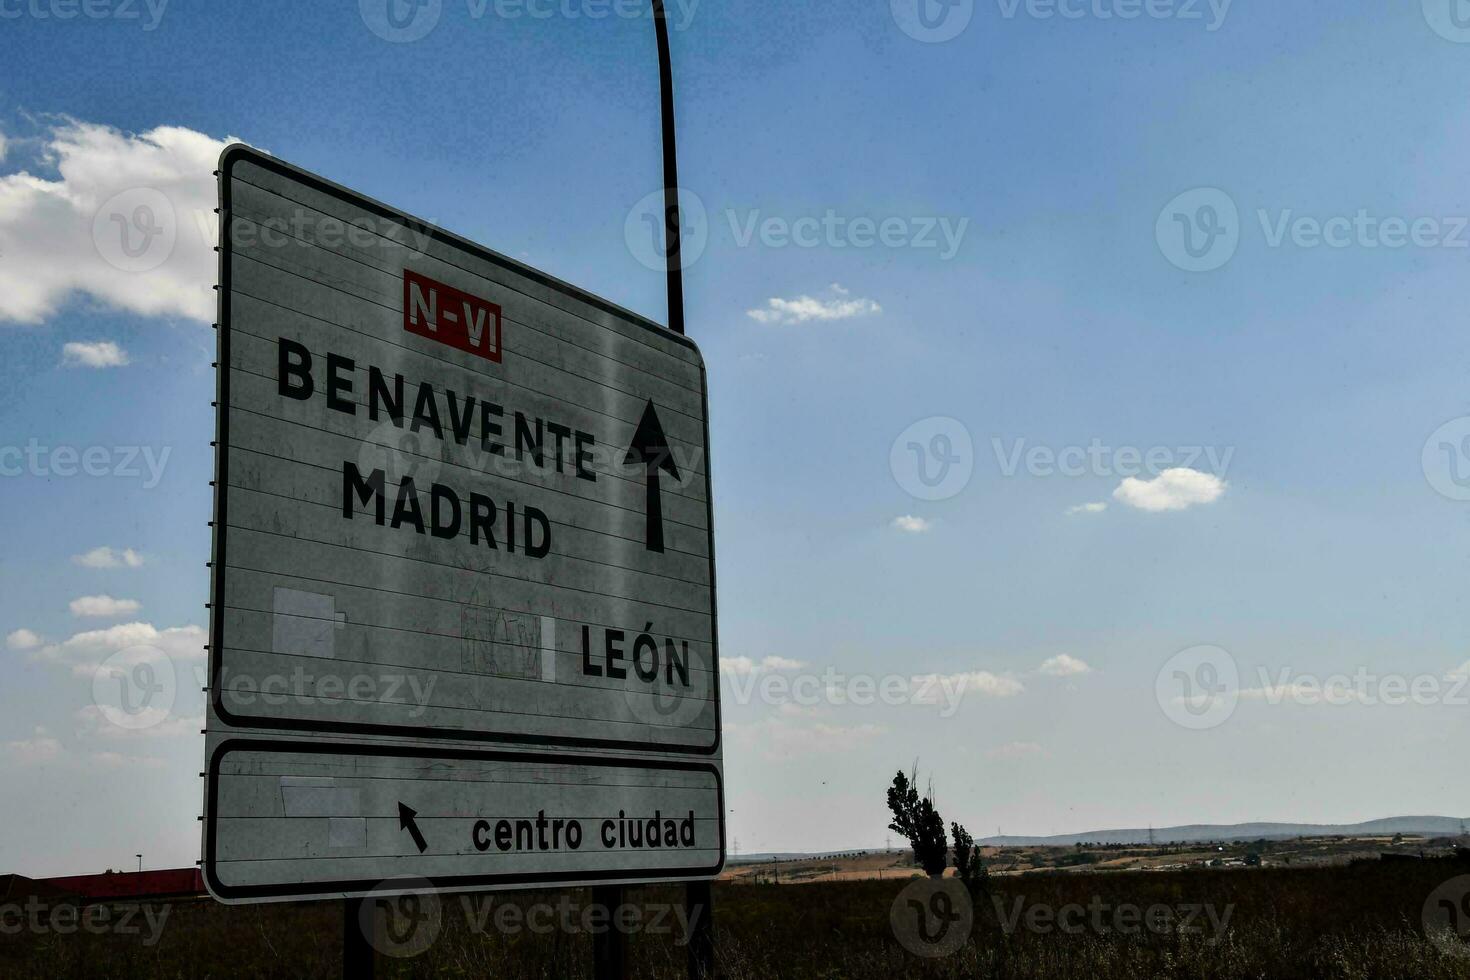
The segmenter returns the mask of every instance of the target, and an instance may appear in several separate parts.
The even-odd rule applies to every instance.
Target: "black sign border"
[[[711,468],[706,452],[705,471],[711,610],[712,675],[715,712],[714,741],[708,745],[676,745],[625,740],[452,729],[402,725],[319,721],[233,714],[225,707],[221,679],[224,625],[223,621],[226,551],[230,389],[230,301],[233,238],[230,232],[232,169],[237,162],[248,162],[385,219],[414,227],[419,233],[658,334],[693,351],[699,359],[706,450],[710,446],[707,376],[703,357],[695,341],[613,303],[401,211],[270,156],[238,142],[223,149],[218,166],[220,231],[217,342],[217,378],[214,501],[212,540],[209,670],[212,706],[217,719],[236,728],[352,735],[450,739],[455,740],[712,756],[720,751],[722,740],[722,715],[719,668],[719,642]]]
[[[551,872],[423,877],[437,894],[555,884],[565,887],[600,881],[675,881],[718,877],[725,864],[725,815],[722,773],[712,763],[678,760],[646,760],[629,757],[592,756],[407,745],[382,745],[330,744],[263,739],[233,738],[221,742],[212,753],[207,767],[205,832],[202,871],[209,892],[220,900],[234,902],[366,895],[385,882],[383,878],[238,886],[221,883],[216,869],[217,801],[221,761],[228,753],[250,751],[307,755],[408,757],[464,760],[525,762],[711,773],[715,780],[718,809],[720,858],[715,865],[704,868],[672,869],[620,869],[604,872]]]

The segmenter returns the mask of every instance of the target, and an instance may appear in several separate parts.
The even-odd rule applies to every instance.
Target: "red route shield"
[[[406,331],[497,363],[501,361],[502,310],[499,305],[418,273],[405,269],[403,275],[403,304],[404,326]]]

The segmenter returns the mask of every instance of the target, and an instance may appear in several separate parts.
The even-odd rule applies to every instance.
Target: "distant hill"
[[[863,848],[818,852],[758,852],[727,855],[727,864],[745,864],[776,861],[807,861],[816,859],[831,858],[852,854],[908,853],[908,847],[900,849],[891,849],[885,852],[882,848]]]
[[[1190,825],[1152,829],[1153,838],[1158,844],[1215,841],[1241,841],[1263,839],[1287,839],[1306,836],[1376,836],[1402,834],[1411,836],[1452,837],[1460,834],[1462,824],[1470,825],[1470,818],[1435,816],[1397,816],[1353,824],[1317,824],[1265,822],[1228,825]],[[977,842],[986,846],[1069,846],[1081,843],[1148,844],[1151,830],[1145,828],[1102,830],[1051,836],[993,836]]]

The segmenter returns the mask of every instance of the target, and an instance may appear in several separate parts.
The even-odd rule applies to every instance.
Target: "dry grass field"
[[[904,880],[815,881],[802,887],[724,883],[715,886],[719,974],[731,980],[814,980],[916,978],[995,978],[999,980],[1359,980],[1470,980],[1470,943],[1431,943],[1421,926],[1424,901],[1443,883],[1470,872],[1464,861],[1364,862],[1336,868],[1205,869],[1162,873],[1044,873],[996,879],[994,887],[1001,911],[983,902],[968,940],[952,955],[926,960],[903,948],[889,921]],[[328,904],[231,908],[192,901],[173,906],[157,943],[146,945],[138,936],[21,933],[0,935],[0,976],[8,980],[75,978],[281,978],[338,976],[341,907]],[[558,902],[576,920],[585,892],[443,898],[436,940],[412,960],[379,956],[379,976],[567,980],[589,976],[591,938],[584,930],[556,928]],[[1095,928],[1091,921],[1074,931],[1027,928],[1023,914],[1009,931],[999,923],[1017,909],[1060,909],[1069,905],[1107,909],[1209,906],[1215,918],[1199,915],[1189,933]],[[682,929],[668,911],[679,891],[650,887],[631,894],[648,912],[631,944],[632,975],[649,980],[683,977]],[[533,905],[545,913],[536,929]]]

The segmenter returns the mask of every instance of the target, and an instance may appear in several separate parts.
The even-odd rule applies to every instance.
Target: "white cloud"
[[[922,518],[910,515],[906,515],[895,518],[890,525],[896,529],[906,533],[920,534],[933,530],[933,522]]]
[[[787,671],[802,669],[806,666],[805,662],[773,655],[765,657],[761,663],[761,668],[766,670]]]
[[[768,656],[758,662],[747,656],[720,657],[720,668],[722,672],[735,676],[748,676],[765,671],[788,671],[802,669],[807,665],[803,662],[778,656]]]
[[[110,341],[88,342],[67,342],[63,348],[63,365],[69,367],[82,367],[98,369],[125,366],[130,363],[128,354],[116,344]]]
[[[217,240],[216,183],[212,173],[225,142],[182,127],[159,127],[134,136],[104,125],[68,120],[53,125],[43,136],[43,161],[59,175],[53,180],[23,171],[0,176],[0,248],[6,259],[0,266],[0,321],[42,322],[73,294],[83,293],[120,310],[151,316],[180,316],[207,323],[214,318],[215,302],[212,287],[216,274],[213,246]]]
[[[112,617],[130,615],[141,609],[139,601],[128,599],[118,599],[105,595],[79,597],[71,601],[69,607],[72,614],[78,617]]]
[[[1039,668],[1040,672],[1046,675],[1056,677],[1064,677],[1075,676],[1090,673],[1092,669],[1086,662],[1066,654],[1062,654],[1044,661]]]
[[[999,760],[1015,760],[1033,757],[1043,757],[1049,755],[1044,747],[1034,742],[1021,742],[1017,741],[1008,743],[986,751],[987,758]]]
[[[23,765],[43,764],[55,761],[61,757],[64,751],[60,742],[49,734],[44,727],[36,727],[31,738],[0,743],[0,752],[13,761]]]
[[[19,628],[8,634],[6,638],[6,645],[8,649],[20,651],[32,650],[40,646],[43,642],[40,636],[29,629]]]
[[[1194,505],[1213,503],[1224,494],[1227,484],[1217,476],[1188,468],[1181,467],[1165,470],[1152,480],[1145,480],[1133,477],[1125,478],[1113,494],[1114,499],[1128,506],[1150,512],[1158,512],[1182,510]]]
[[[143,564],[143,557],[132,549],[115,550],[111,547],[101,546],[81,555],[73,556],[73,562],[84,567],[98,569],[109,569],[122,567],[137,568]]]
[[[791,299],[769,298],[766,307],[748,310],[747,315],[758,322],[770,324],[797,324],[811,321],[828,322],[881,313],[881,306],[872,300],[860,298],[849,298],[849,291],[835,283],[828,288],[833,297],[825,299],[804,295]]]
[[[8,145],[7,139],[3,133],[0,133],[0,162],[4,161],[7,153]]]
[[[148,623],[134,622],[76,634],[62,643],[47,645],[35,654],[37,659],[71,666],[74,674],[90,677],[99,664],[113,655],[137,647],[145,648],[137,652],[137,663],[150,660],[149,649],[161,651],[176,663],[203,659],[207,632],[200,626],[192,625],[159,629]],[[114,664],[119,667],[128,666],[125,660]]]
[[[1067,508],[1066,515],[1087,514],[1093,514],[1105,512],[1108,506],[1106,502],[1091,502]]]

